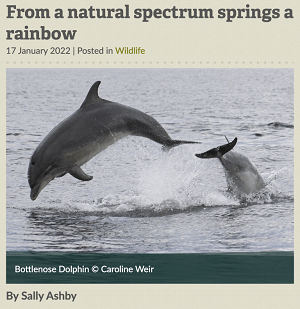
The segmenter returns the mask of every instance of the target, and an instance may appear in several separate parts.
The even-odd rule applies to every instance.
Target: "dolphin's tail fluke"
[[[220,158],[225,154],[231,150],[236,144],[237,142],[237,138],[236,138],[231,142],[229,143],[210,150],[206,152],[199,154],[194,154],[198,157],[204,159],[216,158]]]
[[[184,144],[201,144],[201,142],[188,141],[178,140],[170,140],[165,143],[164,143],[163,147],[164,148],[162,149],[167,151],[174,147]]]

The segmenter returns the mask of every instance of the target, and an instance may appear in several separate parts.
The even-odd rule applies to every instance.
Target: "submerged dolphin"
[[[196,142],[176,140],[172,140],[168,134],[160,124],[152,117],[136,109],[117,103],[102,99],[98,95],[98,89],[100,82],[98,81],[93,84],[80,108],[71,115],[56,126],[52,130],[43,140],[34,152],[30,160],[28,171],[28,180],[31,190],[30,198],[35,200],[43,188],[52,180],[56,177],[61,177],[68,173],[79,180],[88,181],[94,177],[85,174],[80,167],[96,155],[118,140],[129,135],[140,136],[148,138],[163,145],[167,149],[183,144],[192,144]]]
[[[242,154],[233,151],[229,151],[237,144],[237,137],[232,142],[212,149],[206,152],[200,154],[196,154],[197,157],[205,159],[214,158],[218,158],[222,165],[225,170],[226,179],[229,191],[233,192],[234,194],[239,195],[254,193],[260,190],[265,187],[265,183],[254,165],[250,162],[248,158]]]

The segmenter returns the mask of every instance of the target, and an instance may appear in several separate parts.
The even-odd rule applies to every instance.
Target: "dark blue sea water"
[[[259,251],[294,250],[294,73],[292,69],[7,69],[7,177],[7,250],[72,251],[85,251],[119,253],[159,253]],[[83,166],[83,170],[94,177],[92,181],[82,182],[69,175],[53,180],[41,193],[36,201],[31,201],[27,173],[30,156],[49,131],[56,125],[80,107],[90,87],[97,80],[101,80],[99,95],[103,98],[133,107],[151,115],[162,124],[173,139],[201,141],[200,145],[183,145],[172,149],[167,153],[162,151],[160,145],[141,137],[127,137],[112,145]],[[247,156],[257,168],[268,185],[259,194],[248,196],[241,200],[228,193],[223,169],[218,159],[204,160],[196,158],[195,154],[226,143],[224,135],[230,139],[239,138],[234,150]]]

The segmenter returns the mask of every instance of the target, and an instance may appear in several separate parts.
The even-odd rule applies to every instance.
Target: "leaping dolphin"
[[[200,154],[196,154],[197,157],[205,159],[214,158],[218,158],[220,161],[225,171],[226,180],[229,191],[239,196],[243,195],[257,192],[265,187],[265,183],[263,179],[255,167],[245,155],[230,150],[235,146],[237,142],[237,137],[232,142],[212,149],[206,152]]]
[[[31,190],[30,196],[32,200],[36,199],[43,188],[56,177],[61,177],[68,173],[79,180],[88,181],[94,178],[86,174],[80,167],[89,160],[112,144],[122,138],[129,135],[140,136],[148,138],[163,145],[167,149],[183,144],[193,144],[198,142],[176,140],[172,140],[163,127],[152,117],[136,109],[117,103],[102,99],[98,95],[99,80],[93,84],[80,108],[67,118],[54,127],[35,150],[30,160],[28,171],[28,180]]]

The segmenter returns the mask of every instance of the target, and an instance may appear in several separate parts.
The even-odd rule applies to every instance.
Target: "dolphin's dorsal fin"
[[[100,81],[96,81],[91,87],[85,99],[80,108],[87,106],[90,104],[94,103],[95,100],[99,99],[98,92],[98,88],[101,82]]]

